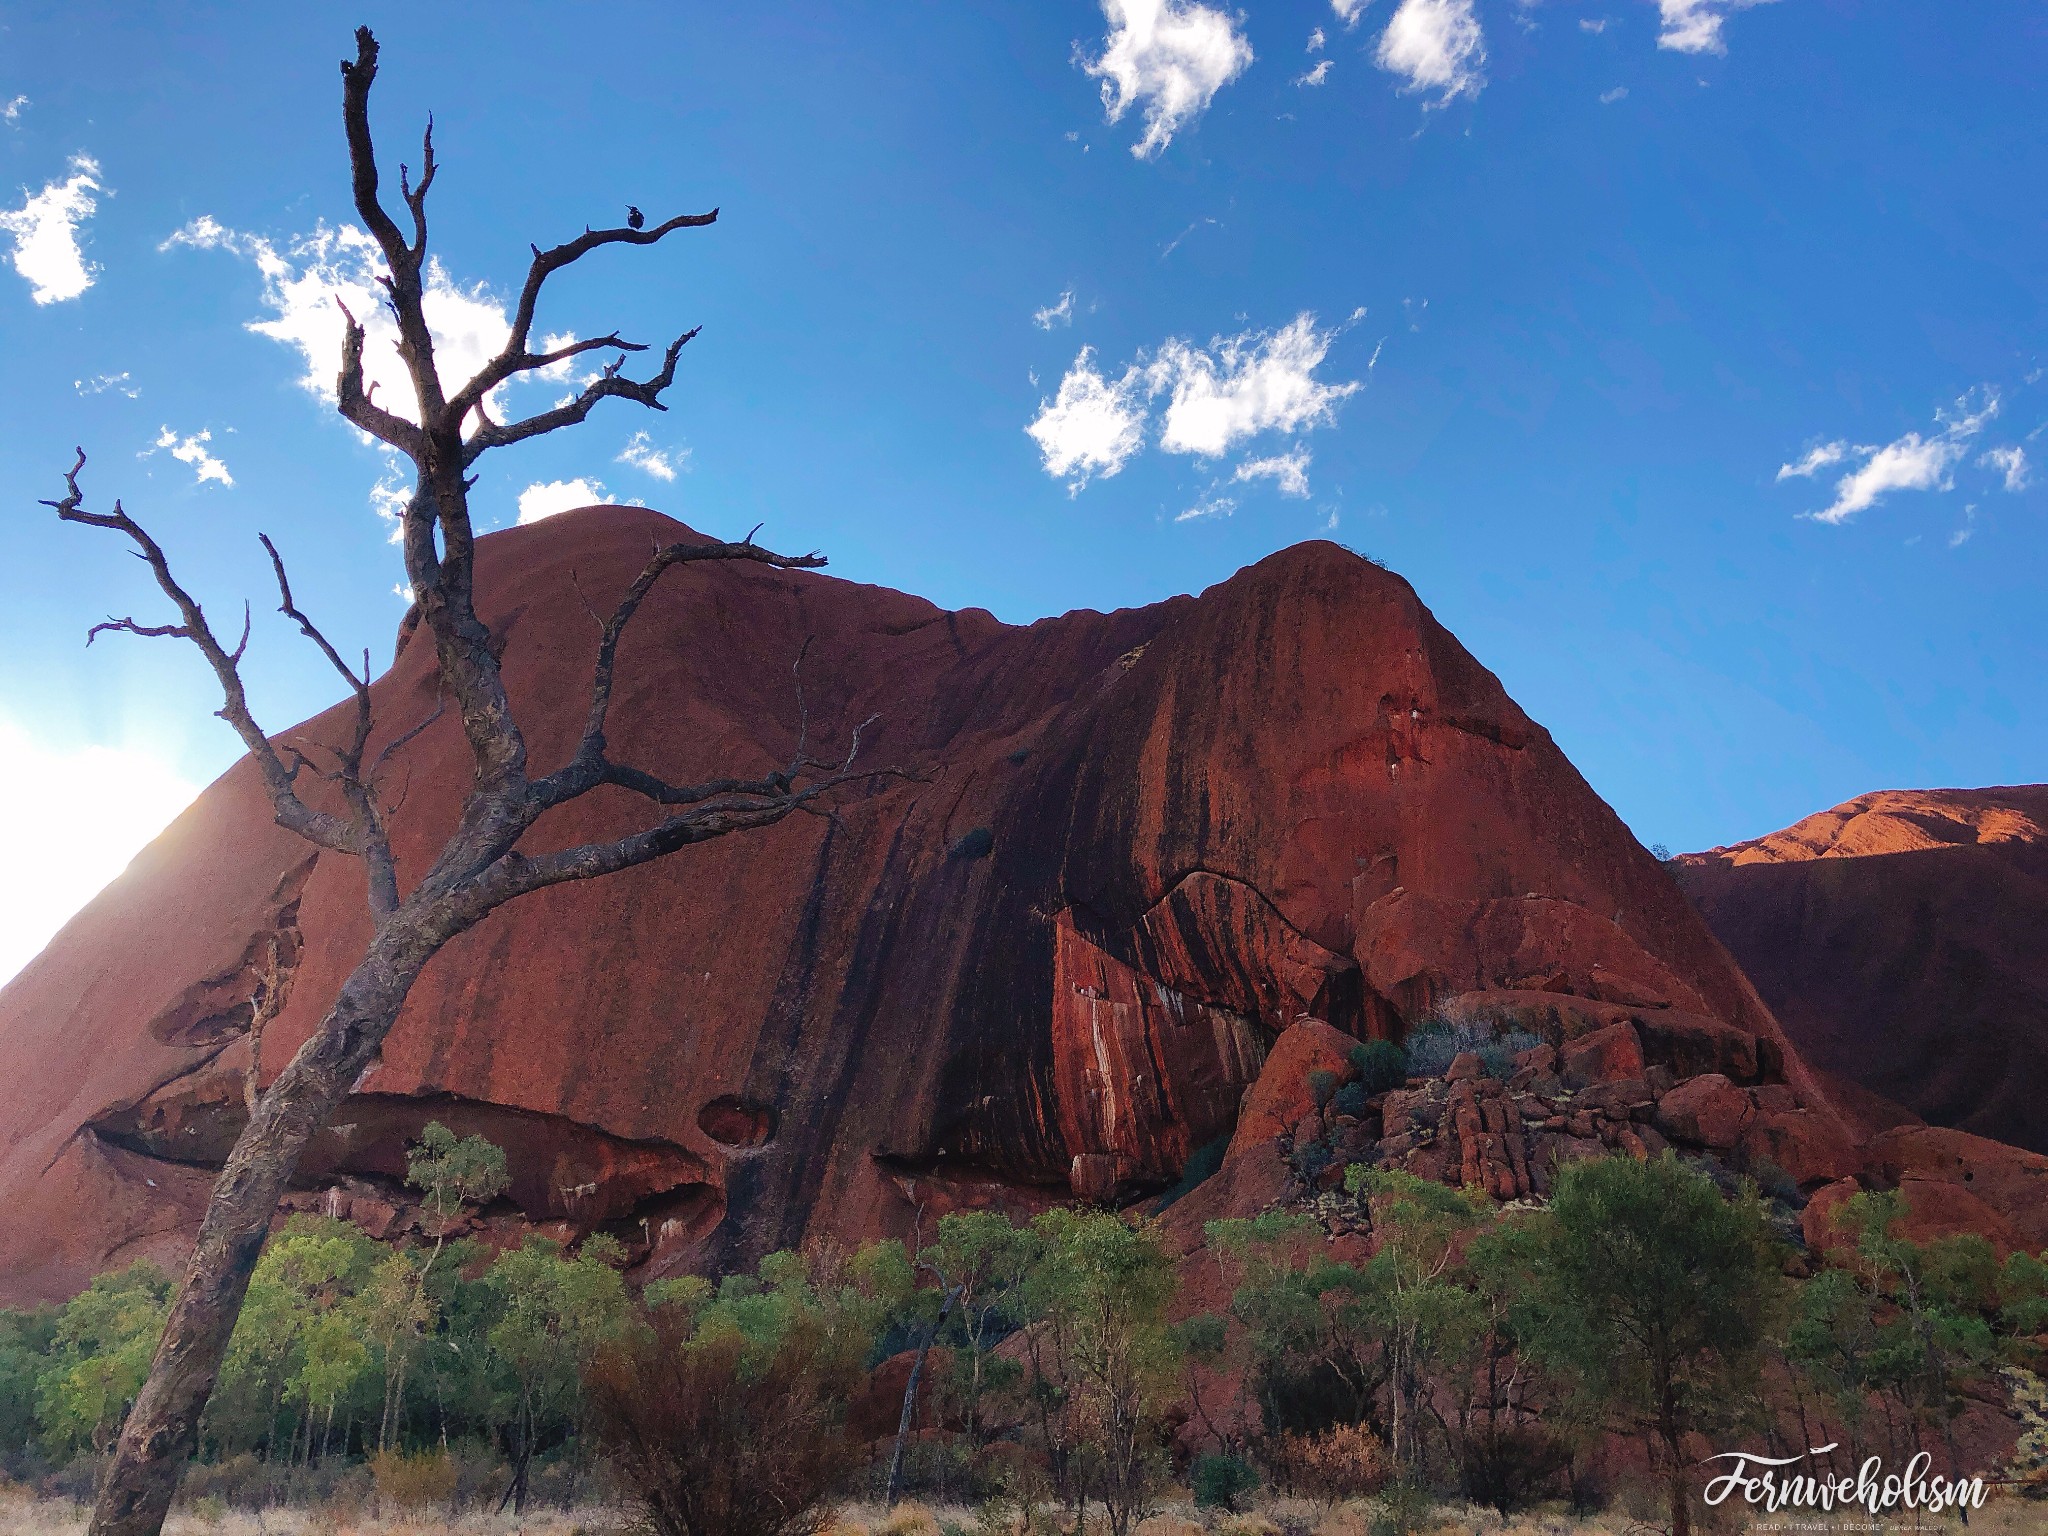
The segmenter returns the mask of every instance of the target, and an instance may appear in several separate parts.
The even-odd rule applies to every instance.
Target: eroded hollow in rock
[[[773,1108],[733,1095],[722,1095],[708,1101],[699,1112],[698,1123],[701,1130],[713,1140],[730,1147],[753,1148],[761,1146],[773,1139],[777,1129],[777,1117]]]
[[[647,1200],[708,1184],[709,1171],[700,1156],[666,1141],[625,1139],[571,1119],[448,1095],[409,1096],[368,1093],[349,1096],[308,1145],[293,1183],[300,1188],[316,1188],[346,1176],[367,1179],[404,1198],[408,1151],[429,1122],[439,1121],[460,1136],[482,1135],[506,1152],[510,1203],[529,1220],[566,1220],[587,1228],[639,1217]],[[238,1077],[200,1073],[173,1083],[131,1108],[110,1114],[91,1126],[102,1139],[141,1155],[190,1166],[218,1168],[247,1120]]]

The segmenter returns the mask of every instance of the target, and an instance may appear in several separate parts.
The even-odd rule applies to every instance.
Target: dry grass
[[[211,1507],[179,1511],[167,1523],[168,1536],[626,1536],[634,1527],[631,1515],[613,1509],[535,1510],[521,1517],[474,1512],[450,1516],[421,1511],[376,1515],[366,1511],[328,1507],[250,1511]],[[1290,1498],[1244,1515],[1204,1519],[1184,1501],[1172,1501],[1137,1526],[1133,1536],[1272,1536],[1283,1528],[1308,1527],[1313,1536],[1371,1536],[1378,1509],[1375,1499],[1353,1500],[1326,1510]],[[1529,1513],[1504,1519],[1489,1508],[1441,1505],[1418,1527],[1417,1536],[1657,1536],[1663,1527],[1618,1512],[1581,1519],[1558,1513]],[[1958,1520],[1889,1515],[1874,1523],[1885,1536],[2039,1536],[2048,1529],[2048,1503],[1996,1497],[1972,1515],[1967,1531]],[[947,1527],[980,1536],[976,1510],[909,1502],[890,1512],[868,1503],[842,1507],[822,1536],[940,1536]],[[25,1488],[0,1485],[0,1536],[85,1536],[88,1510],[74,1501],[39,1498]],[[1869,1531],[1871,1523],[1861,1512],[1764,1516],[1746,1521],[1738,1511],[1701,1511],[1701,1536],[1736,1536],[1748,1532],[1806,1536]]]
[[[621,1536],[632,1528],[631,1516],[617,1510],[533,1510],[521,1516],[475,1512],[453,1515],[414,1511],[378,1516],[365,1511],[324,1507],[267,1509],[261,1512],[220,1507],[209,1502],[205,1506],[176,1511],[165,1525],[167,1536]],[[21,1487],[0,1486],[0,1536],[84,1536],[90,1510],[73,1500],[39,1498]]]

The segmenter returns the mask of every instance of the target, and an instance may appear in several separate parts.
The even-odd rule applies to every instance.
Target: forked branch
[[[77,479],[86,462],[86,453],[79,447],[74,465],[65,474],[67,492],[60,500],[43,500],[62,520],[116,532],[129,539],[181,619],[174,625],[143,625],[132,619],[112,619],[91,627],[89,638],[108,631],[188,640],[200,651],[216,676],[224,699],[217,715],[231,725],[257,763],[279,824],[320,846],[342,852],[361,852],[360,830],[348,820],[308,807],[294,789],[295,769],[288,768],[278,750],[253,717],[238,666],[248,634],[246,616],[242,642],[231,652],[220,643],[197,601],[176,581],[162,548],[116,501],[110,513],[87,511]]]

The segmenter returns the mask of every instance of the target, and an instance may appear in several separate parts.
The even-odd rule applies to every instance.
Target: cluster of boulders
[[[1518,1054],[1506,1079],[1491,1075],[1479,1053],[1461,1053],[1440,1078],[1415,1079],[1358,1103],[1336,1094],[1296,1120],[1284,1151],[1301,1194],[1336,1189],[1350,1164],[1399,1170],[1456,1187],[1478,1187],[1500,1202],[1547,1197],[1557,1168],[1577,1159],[1621,1153],[1645,1160],[1674,1145],[1686,1153],[1709,1154],[1790,1199],[1841,1176],[1841,1149],[1788,1085],[1778,1082],[1738,1083],[1722,1071],[1681,1078],[1667,1065],[1644,1062],[1640,1037],[1625,1020],[1560,1045],[1539,1044]]]

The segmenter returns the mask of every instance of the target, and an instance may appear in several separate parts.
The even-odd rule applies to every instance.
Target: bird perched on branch
[[[636,230],[643,228],[645,223],[645,218],[641,210],[636,206],[629,205],[627,216],[627,223],[629,228]]]

